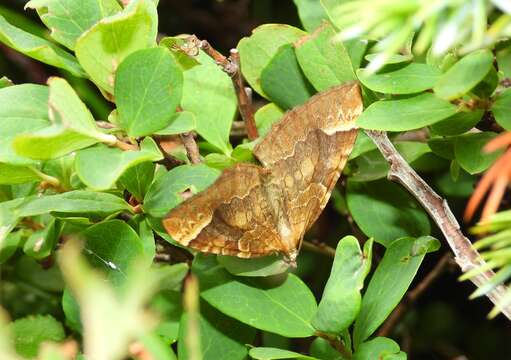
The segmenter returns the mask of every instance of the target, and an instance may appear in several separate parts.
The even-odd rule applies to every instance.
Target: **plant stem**
[[[199,149],[195,140],[192,133],[188,132],[189,133],[184,133],[180,135],[180,137],[186,150],[187,154],[188,157],[192,164],[197,164],[201,162]]]
[[[347,359],[351,359],[352,358],[352,354],[348,351],[344,345],[344,344],[341,339],[333,335],[328,334],[320,331],[316,331],[315,335],[324,339],[328,341],[332,347],[333,347],[341,354],[343,358]]]
[[[400,183],[404,187],[415,197],[435,222],[442,232],[455,257],[454,259],[464,273],[471,270],[479,268],[486,264],[469,240],[464,236],[456,219],[449,207],[447,202],[436,193],[410,166],[399,153],[387,136],[385,132],[378,131],[366,130],[366,134],[371,138],[390,165],[390,169],[388,175],[389,180]],[[507,288],[503,285],[499,285],[492,289],[487,295],[490,300],[499,308],[501,303],[507,292]],[[484,285],[496,274],[491,270],[487,270],[479,273],[470,279],[478,288]],[[501,309],[502,313],[511,321],[511,306],[507,306]]]
[[[307,250],[325,255],[329,257],[334,258],[335,256],[335,249],[325,244],[321,243],[316,244],[316,243],[305,241],[302,242],[302,247]]]

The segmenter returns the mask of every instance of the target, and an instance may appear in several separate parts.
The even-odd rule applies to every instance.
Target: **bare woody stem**
[[[302,247],[307,250],[313,252],[325,255],[326,256],[333,258],[335,257],[336,250],[333,248],[325,244],[306,241],[302,241]]]
[[[197,164],[201,162],[199,149],[197,144],[194,138],[192,133],[188,132],[180,135],[182,141],[187,153],[189,159],[192,164]]]
[[[239,107],[241,117],[246,124],[247,134],[250,140],[254,140],[259,137],[255,121],[251,97],[247,92],[240,69],[240,57],[237,49],[232,49],[230,53],[230,58],[227,58],[211,46],[205,39],[200,42],[200,48],[214,60],[231,78],[236,91]]]
[[[399,183],[409,191],[419,202],[435,222],[442,232],[454,255],[454,259],[464,273],[481,267],[486,264],[479,254],[474,248],[469,240],[464,236],[456,219],[449,207],[445,199],[441,198],[410,166],[399,153],[387,136],[385,132],[366,130],[366,134],[371,138],[387,161],[390,165],[390,169],[388,175],[389,180]],[[487,296],[502,312],[507,318],[511,320],[511,305],[501,309],[500,305],[507,292],[506,286],[500,285],[490,291]],[[470,279],[478,288],[487,283],[495,274],[492,270],[488,270],[479,273]]]

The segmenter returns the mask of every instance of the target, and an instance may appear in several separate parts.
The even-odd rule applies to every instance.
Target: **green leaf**
[[[106,190],[114,187],[116,182],[123,174],[128,169],[141,163],[161,160],[162,156],[157,146],[152,138],[146,137],[141,144],[141,149],[138,151],[123,151],[117,148],[108,147],[104,145],[100,144],[90,148],[79,151],[76,156],[75,163],[76,172],[85,185],[94,190]]]
[[[166,290],[158,293],[151,301],[151,307],[159,316],[161,320],[154,332],[161,337],[169,344],[175,343],[179,339],[180,321],[183,312],[182,305],[182,294],[178,291],[172,291]],[[187,266],[184,274],[185,276],[189,268]]]
[[[399,346],[396,342],[391,339],[383,337],[377,337],[361,344],[355,353],[352,359],[355,360],[370,360],[374,359],[395,360],[407,360],[407,355],[403,352],[401,352]]]
[[[170,125],[176,108],[181,101],[183,86],[183,74],[166,48],[159,47],[148,49],[139,50],[129,55],[120,65],[116,73],[115,90],[115,97],[119,116],[119,125],[126,130],[129,136],[134,137],[149,135]]]
[[[51,31],[52,38],[72,50],[74,50],[75,43],[79,36],[103,18],[114,14],[122,9],[120,5],[114,0],[94,0],[85,2],[78,0],[32,0],[26,3],[25,8],[36,9],[42,21]]]
[[[250,349],[249,354],[251,358],[259,360],[268,360],[287,359],[310,360],[317,360],[316,358],[291,351],[276,348],[264,347],[255,347]]]
[[[277,122],[281,119],[285,112],[276,105],[277,104],[272,103],[268,103],[258,109],[255,114],[255,119],[260,138],[261,137],[265,136],[270,130],[273,124]]]
[[[349,181],[347,189],[347,204],[350,212],[354,220],[361,229],[368,237],[372,237],[378,242],[387,247],[397,238],[408,236],[412,236],[416,237],[430,234],[430,223],[427,215],[417,202],[405,191],[398,185],[385,180],[380,180],[373,182],[361,182]]]
[[[485,111],[477,109],[473,111],[461,111],[451,116],[446,119],[431,125],[431,129],[435,134],[447,136],[463,134],[473,128],[482,118]]]
[[[75,50],[77,58],[94,83],[107,92],[113,94],[115,74],[118,67],[127,56],[138,50],[155,46],[157,33],[157,15],[155,3],[150,0],[134,0],[121,12],[103,19],[87,31],[77,40]]]
[[[359,345],[373,333],[384,321],[401,299],[410,285],[426,253],[439,247],[439,243],[436,239],[429,237],[416,238],[406,237],[395,241],[389,246],[371,279],[362,300],[362,306],[354,327],[354,340],[355,348],[359,351]]]
[[[37,130],[49,126],[50,122],[48,116],[48,102],[49,94],[48,87],[34,84],[21,84],[0,89],[0,132],[2,135],[0,138],[0,162],[20,165],[36,163],[35,161],[19,156],[12,147],[12,140],[16,135]]]
[[[238,44],[237,48],[240,53],[241,69],[245,78],[252,88],[262,96],[268,98],[261,86],[261,74],[263,70],[270,62],[282,45],[293,43],[300,38],[307,34],[299,29],[288,25],[280,24],[265,24],[254,29],[251,36],[243,38]]]
[[[0,15],[0,42],[11,48],[24,54],[25,55],[42,62],[68,71],[72,74],[79,77],[84,77],[85,73],[76,60],[76,58],[54,44],[44,39],[30,33],[24,31],[8,23],[4,17]]]
[[[212,184],[220,174],[220,171],[209,167],[203,164],[196,165],[185,165],[174,168],[162,176],[157,178],[150,187],[144,199],[144,211],[154,217],[161,218],[165,216],[169,211],[180,203],[183,199],[180,194],[186,190],[190,189],[194,193],[200,192]]]
[[[115,136],[102,133],[96,126],[94,119],[90,112],[66,80],[59,78],[51,78],[48,82],[50,91],[49,96],[50,119],[53,125],[34,132],[21,134],[15,137],[13,141],[13,147],[18,154],[34,159],[50,159],[59,157],[88,146],[98,142],[114,143],[116,140]]]
[[[80,316],[80,311],[79,306],[76,300],[73,296],[68,288],[65,288],[63,292],[62,299],[61,304],[62,302],[62,308],[65,315],[65,321],[66,325],[76,332],[81,333],[82,331],[82,326]]]
[[[386,100],[378,101],[370,105],[361,115],[357,120],[357,124],[362,128],[374,130],[395,131],[404,131],[416,129],[433,124],[449,117],[455,114],[457,110],[455,106],[444,100],[438,98],[434,95],[430,93],[424,93],[419,95],[403,99],[395,100]]]
[[[296,56],[302,70],[309,81],[318,91],[322,91],[336,85],[355,80],[356,78],[351,60],[347,50],[342,42],[333,40],[337,32],[329,22],[326,22],[311,35],[302,38],[295,43],[296,49]]]
[[[234,360],[242,360],[246,359],[247,353],[247,348],[245,344],[253,342],[255,334],[255,329],[249,327],[231,318],[227,317],[210,306],[206,302],[201,302],[199,320],[199,330],[201,346],[202,360],[209,360],[225,359]],[[179,329],[178,353],[180,359],[189,359],[186,343],[187,329],[188,325],[187,314],[183,314]]]
[[[205,54],[201,54],[200,59],[202,64],[194,67],[184,72],[184,78],[183,95],[181,105],[183,109],[192,112],[196,118],[196,131],[208,142],[226,154],[229,154],[232,148],[229,142],[230,129],[237,110],[237,101],[232,82],[228,75],[224,72],[210,59]]]
[[[64,340],[65,334],[62,324],[53,317],[49,315],[40,315],[36,316],[31,316],[19,319],[10,324],[9,327],[13,337],[16,351],[21,356],[32,358],[37,356],[40,344],[46,341],[52,341],[59,342]]]
[[[125,189],[137,199],[141,203],[150,186],[153,180],[156,166],[153,162],[144,162],[127,169],[119,179],[119,181]]]
[[[460,97],[466,94],[485,78],[492,66],[493,60],[493,54],[487,49],[476,51],[464,57],[451,67],[439,79],[433,89],[436,95],[441,98],[448,100],[452,100]]]
[[[123,199],[111,194],[77,190],[55,195],[51,195],[29,198],[12,210],[18,217],[23,217],[32,216],[50,213],[66,215],[70,216],[75,215],[81,216],[85,215],[103,217],[123,211],[129,211],[130,207]]]
[[[349,327],[357,316],[360,309],[361,301],[361,296],[360,292],[363,287],[364,281],[371,267],[372,249],[372,240],[367,241],[364,246],[364,253],[361,249],[357,239],[352,236],[347,236],[340,240],[337,246],[334,262],[317,311],[312,323],[317,330],[328,333],[337,334]]]
[[[95,267],[105,272],[109,280],[115,285],[120,285],[126,278],[126,274],[135,261],[140,260],[144,256],[144,251],[141,240],[135,231],[127,224],[120,220],[110,220],[92,226],[85,230],[82,234],[85,239],[84,251],[90,263]]]
[[[0,163],[0,184],[3,185],[20,184],[35,181],[41,180],[37,173],[34,169],[30,167]]]
[[[189,111],[181,111],[173,114],[169,125],[162,129],[156,132],[155,134],[160,135],[174,135],[188,132],[192,131],[196,129],[197,123],[195,114]]]
[[[303,73],[298,63],[293,45],[287,44],[281,47],[267,65],[262,71],[260,77],[260,83],[263,90],[271,100],[283,109],[289,109],[301,104],[308,100],[314,93],[314,89]]]
[[[409,94],[421,92],[425,90],[430,89],[434,86],[441,74],[438,68],[431,65],[419,63],[411,63],[397,69],[393,68],[388,71],[381,71],[376,74],[371,74],[367,69],[358,69],[357,74],[358,78],[364,86],[374,91],[389,94]]]
[[[165,343],[163,339],[155,334],[150,333],[146,334],[139,338],[139,341],[143,344],[144,348],[146,354],[150,356],[154,359],[163,360],[178,360],[172,348]]]
[[[505,129],[509,131],[511,130],[511,115],[509,109],[511,109],[511,89],[506,89],[497,95],[491,109],[497,123]]]
[[[4,239],[0,239],[0,265],[4,263],[16,252],[17,248],[21,245],[23,237],[21,231],[16,231],[18,232],[8,234]]]
[[[303,26],[306,31],[311,32],[320,26],[323,21],[328,19],[328,15],[327,15],[325,10],[319,1],[315,0],[294,0],[294,3],[297,8],[299,17],[301,22]]]
[[[307,337],[314,334],[314,329],[310,323],[316,311],[317,307],[314,297],[310,290],[299,278],[292,274],[288,274],[283,281],[277,284],[269,278],[235,278],[219,265],[215,265],[214,258],[207,259],[203,256],[196,256],[192,270],[199,278],[201,286],[201,297],[211,305],[225,314],[253,327],[288,337]]]
[[[36,259],[43,259],[49,256],[52,252],[59,238],[61,229],[61,225],[59,221],[53,218],[48,224],[45,224],[44,229],[36,231],[31,234],[25,243],[23,247],[24,252],[28,255]]]
[[[456,138],[454,146],[454,151],[456,159],[462,168],[470,174],[476,174],[482,172],[491,166],[502,152],[501,150],[490,153],[483,152],[483,147],[497,135],[495,133],[487,132],[483,132],[479,133],[473,133],[462,135]]]
[[[232,274],[237,276],[260,277],[275,275],[285,272],[290,266],[280,257],[272,256],[268,256],[251,259],[243,259],[231,256],[217,256],[218,263],[223,266]]]
[[[0,78],[0,89],[7,87],[13,86],[14,85],[12,81],[8,78],[5,76],[4,76]]]

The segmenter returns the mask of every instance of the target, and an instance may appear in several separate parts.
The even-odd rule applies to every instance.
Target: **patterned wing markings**
[[[352,149],[356,136],[355,120],[362,111],[362,103],[358,83],[349,83],[316,95],[304,104],[286,113],[281,121],[274,125],[271,130],[254,149],[254,154],[263,166],[240,164],[224,171],[217,181],[209,188],[187,200],[170,212],[163,222],[167,232],[178,242],[200,251],[249,258],[280,252],[291,261],[295,259],[305,232],[311,227],[325,206]]]

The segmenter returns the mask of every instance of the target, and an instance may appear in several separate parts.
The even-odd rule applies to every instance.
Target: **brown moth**
[[[170,211],[162,223],[166,230],[178,243],[203,252],[249,258],[281,253],[289,262],[294,263],[304,235],[316,220],[327,203],[355,142],[357,131],[355,121],[363,109],[359,84],[349,83],[325,91],[314,96],[305,103],[287,112],[279,122],[273,125],[269,133],[258,143],[253,152],[262,165],[241,163],[224,170],[220,177],[206,190],[191,197]]]

